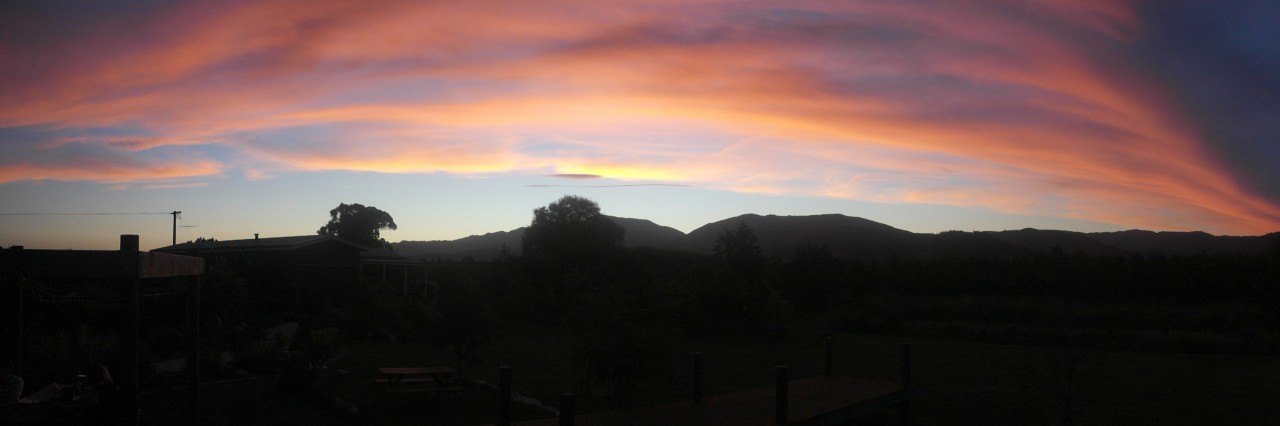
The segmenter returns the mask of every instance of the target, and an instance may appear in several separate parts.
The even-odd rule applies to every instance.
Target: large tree
[[[341,203],[338,207],[330,211],[331,218],[327,224],[319,228],[318,234],[337,236],[359,244],[371,247],[388,247],[386,241],[380,237],[380,230],[387,229],[396,230],[397,226],[390,214],[371,206],[365,206],[357,203],[349,204]]]
[[[547,206],[535,209],[532,222],[522,238],[522,247],[525,255],[537,257],[541,256],[588,257],[601,251],[617,247],[623,239],[625,230],[600,212],[599,206],[592,200],[577,196],[567,195]]]
[[[757,237],[753,230],[744,222],[740,222],[735,229],[724,228],[718,235],[713,251],[714,256],[725,261],[732,267],[742,272],[751,272],[765,261],[761,253],[761,249],[757,243]]]

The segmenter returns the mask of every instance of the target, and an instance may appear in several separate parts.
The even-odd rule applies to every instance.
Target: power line
[[[117,215],[167,215],[174,214],[171,212],[97,212],[93,213],[0,213],[0,216],[94,216]]]

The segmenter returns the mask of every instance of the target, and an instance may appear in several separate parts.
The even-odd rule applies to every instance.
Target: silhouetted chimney
[[[139,235],[125,234],[120,236],[120,251],[125,252],[134,252],[138,251],[139,247]]]
[[[254,233],[255,240],[258,240],[259,236],[259,234],[258,233]]]

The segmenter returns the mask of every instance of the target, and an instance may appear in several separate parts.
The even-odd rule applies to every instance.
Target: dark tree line
[[[1280,308],[1280,254],[1261,257],[1229,254],[1093,256],[1061,252],[992,257],[892,257],[885,259],[847,259],[836,257],[823,245],[806,244],[787,257],[764,257],[753,229],[743,224],[720,231],[712,256],[652,249],[622,249],[617,243],[621,232],[593,234],[584,217],[595,217],[599,207],[587,200],[570,197],[534,211],[533,233],[526,235],[527,256],[508,257],[496,265],[501,271],[493,281],[493,302],[505,317],[554,325],[575,323],[594,317],[593,324],[620,324],[609,338],[651,336],[645,330],[660,328],[676,335],[767,333],[794,319],[810,319],[834,330],[947,336],[1014,343],[1051,343],[1071,334],[1086,344],[1142,350],[1208,351],[1219,350],[1254,352],[1280,348]],[[573,223],[575,231],[558,232],[546,223]],[[592,215],[556,214],[571,211],[567,199]],[[562,236],[562,242],[541,243]],[[577,218],[557,222],[553,217]]]
[[[744,224],[720,230],[712,255],[620,246],[625,231],[606,217],[594,201],[570,195],[535,210],[523,242],[524,254],[488,263],[437,263],[430,266],[435,287],[420,299],[379,295],[368,289],[339,307],[280,307],[280,296],[244,285],[246,271],[221,268],[205,278],[205,336],[211,349],[234,351],[248,365],[258,359],[250,342],[261,337],[243,330],[304,317],[301,337],[293,343],[322,352],[336,341],[386,335],[446,343],[462,364],[476,361],[482,346],[510,321],[558,327],[572,334],[574,376],[585,393],[625,406],[651,382],[669,378],[673,343],[690,337],[730,335],[751,338],[775,336],[797,320],[809,327],[900,335],[933,335],[1011,343],[1054,344],[1068,335],[1085,345],[1142,350],[1272,352],[1280,349],[1280,240],[1272,256],[1201,255],[1193,256],[1088,256],[1054,253],[1006,257],[850,259],[835,257],[827,247],[809,244],[784,257],[765,257],[753,230]],[[320,231],[374,246],[385,244],[378,231],[396,227],[389,213],[357,204],[340,204]],[[54,323],[66,313],[32,295],[30,309]],[[112,346],[91,334],[63,338],[87,346]],[[77,310],[68,315],[91,316],[91,311]]]

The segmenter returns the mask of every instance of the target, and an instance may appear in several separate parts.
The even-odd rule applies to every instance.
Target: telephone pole
[[[173,211],[169,213],[173,216],[172,240],[171,245],[176,245],[176,236],[177,220],[179,219],[182,212],[180,211]]]

